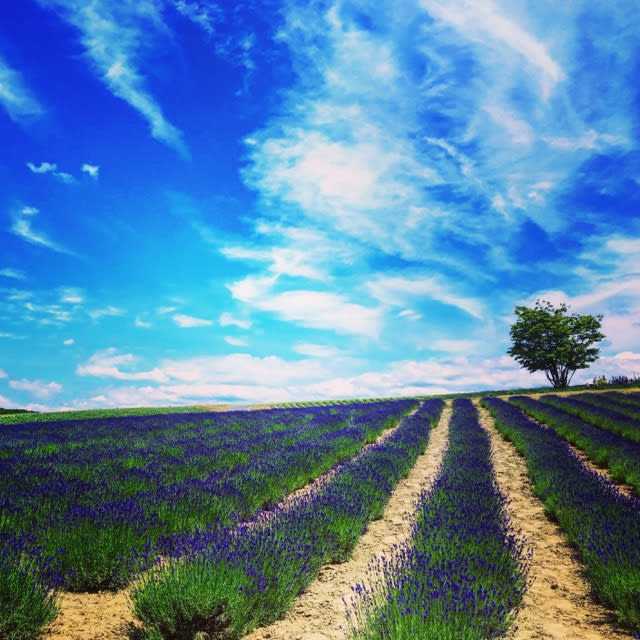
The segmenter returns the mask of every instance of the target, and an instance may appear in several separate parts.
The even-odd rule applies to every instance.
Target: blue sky
[[[574,383],[599,375],[640,374],[640,28],[633,2],[474,0],[336,1],[86,0],[25,0],[3,4],[0,23],[0,406],[47,408],[274,401],[334,397],[400,395],[528,386],[543,382],[506,356],[514,306],[541,298],[569,303],[573,312],[604,314],[601,358],[591,369],[576,373]]]

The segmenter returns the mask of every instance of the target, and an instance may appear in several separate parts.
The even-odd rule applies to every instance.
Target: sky
[[[568,303],[572,312],[604,315],[600,360],[574,376],[574,384],[602,375],[640,375],[640,32],[636,3],[592,0],[397,0],[309,0],[20,0],[0,7],[0,406],[45,409],[378,397],[537,386],[546,382],[543,373],[530,374],[507,355],[514,307],[541,299]]]

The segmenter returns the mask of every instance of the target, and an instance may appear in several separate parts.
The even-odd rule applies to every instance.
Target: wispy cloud
[[[556,204],[559,194],[577,175],[581,165],[598,150],[623,147],[633,137],[632,98],[629,89],[619,84],[623,102],[616,104],[613,91],[598,91],[597,71],[583,62],[580,14],[601,11],[582,2],[557,12],[557,6],[544,1],[529,9],[506,2],[475,3],[470,0],[424,0],[401,5],[361,2],[357,11],[338,2],[287,6],[278,39],[287,46],[299,78],[265,126],[245,138],[248,161],[243,173],[244,181],[261,195],[264,213],[278,220],[282,210],[298,212],[309,226],[327,230],[376,251],[416,262],[447,265],[468,263],[472,252],[478,275],[487,269],[507,273],[518,265],[517,240],[524,221],[529,220],[554,234],[573,224],[573,213]],[[595,52],[612,63],[621,76],[630,77],[631,65],[622,52],[633,48],[633,36],[625,26],[633,19],[630,7],[618,5],[590,38]],[[263,245],[252,259],[275,262]],[[558,154],[561,147],[572,153]]]
[[[234,326],[245,330],[251,328],[251,321],[244,319],[238,318],[234,316],[228,312],[223,312],[219,319],[220,326],[225,327],[230,326]]]
[[[221,21],[223,16],[222,11],[218,4],[210,1],[201,2],[182,0],[174,0],[174,6],[179,13],[190,20],[204,30],[209,36],[213,36],[215,32],[217,24]]]
[[[141,59],[152,41],[160,35],[167,35],[168,31],[163,19],[161,3],[154,2],[136,3],[129,2],[115,3],[105,0],[95,0],[89,4],[72,0],[38,0],[43,6],[57,9],[67,21],[79,29],[87,57],[100,78],[115,96],[125,101],[147,121],[153,137],[173,148],[186,158],[190,154],[184,142],[182,132],[167,119],[161,107],[148,90],[146,77],[141,68]]]
[[[275,282],[276,278],[249,278],[227,285],[234,299],[243,302],[256,309],[276,314],[280,319],[310,328],[328,330],[342,334],[350,334],[377,337],[382,329],[383,317],[381,309],[352,302],[344,296],[330,292],[307,290],[290,290],[279,293],[272,291],[271,287]]]
[[[153,327],[152,323],[146,320],[141,316],[137,315],[135,319],[135,326],[136,328],[140,328],[147,329]]]
[[[54,172],[57,170],[57,165],[54,163],[45,162],[41,162],[40,165],[36,165],[32,162],[27,162],[26,165],[33,173],[40,174],[44,174]]]
[[[83,163],[81,169],[82,172],[88,174],[92,178],[97,180],[99,176],[100,165],[94,165],[87,163]]]
[[[11,268],[4,268],[0,270],[0,276],[1,276],[18,280],[26,280],[26,274],[22,270]]]
[[[67,184],[71,184],[75,182],[75,178],[70,173],[59,171],[55,163],[43,162],[37,165],[32,162],[27,162],[26,165],[32,173],[39,174],[51,174],[60,181]]]
[[[72,338],[68,338],[63,341],[63,344],[66,346],[71,346],[75,344],[75,340]]]
[[[94,320],[97,320],[104,317],[117,317],[126,315],[127,311],[126,310],[112,305],[107,306],[102,308],[88,311],[88,315]]]
[[[85,299],[85,294],[81,289],[73,287],[64,287],[59,290],[61,302],[67,303],[75,305],[79,305],[83,303]]]
[[[371,293],[375,298],[388,305],[403,306],[409,301],[427,298],[455,307],[478,319],[482,319],[484,314],[484,304],[479,300],[472,297],[465,297],[457,293],[439,277],[430,276],[414,277],[385,275],[372,278],[368,286]],[[415,312],[410,312],[403,311],[399,314],[410,317]]]
[[[32,219],[39,214],[39,210],[33,207],[25,206],[12,213],[13,222],[10,231],[24,240],[32,244],[42,246],[59,253],[71,255],[76,255],[74,252],[61,245],[52,239],[45,233],[34,230],[32,224]]]
[[[3,408],[7,408],[15,406],[13,402],[3,396],[0,396],[0,404]]]
[[[122,370],[123,367],[128,369],[137,364],[137,359],[131,354],[121,354],[115,348],[112,347],[95,353],[89,358],[87,362],[76,367],[76,374],[79,376],[88,376],[108,378],[112,378],[120,380],[150,380],[158,382],[162,382],[166,381],[166,377],[164,373],[156,368],[149,371],[139,371],[135,372]]]
[[[11,67],[1,55],[0,58],[0,102],[4,107],[11,119],[17,123],[24,124],[35,118],[43,116],[45,112],[42,106],[27,87],[23,79],[22,74]]]
[[[200,318],[184,314],[176,314],[172,316],[172,320],[181,328],[191,328],[204,327],[214,325],[212,320]]]
[[[335,358],[340,356],[341,354],[340,350],[333,346],[324,344],[303,343],[299,343],[292,346],[293,351],[302,355],[309,356],[315,358]]]
[[[59,383],[53,382],[48,383],[38,380],[20,379],[22,380],[9,380],[9,386],[13,389],[19,391],[24,391],[38,398],[45,399],[62,392],[62,387]]]
[[[246,347],[249,343],[244,339],[239,338],[231,336],[225,336],[224,339],[227,344],[238,347]]]

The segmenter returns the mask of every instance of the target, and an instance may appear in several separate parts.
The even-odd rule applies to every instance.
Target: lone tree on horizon
[[[515,313],[517,320],[509,330],[513,345],[507,352],[511,356],[530,372],[544,371],[547,378],[554,388],[567,388],[576,370],[586,368],[599,358],[599,349],[594,345],[604,339],[605,335],[600,330],[603,316],[568,314],[568,307],[565,302],[556,307],[547,301],[536,300],[535,307],[515,306]]]

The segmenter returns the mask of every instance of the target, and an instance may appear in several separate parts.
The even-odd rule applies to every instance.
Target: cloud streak
[[[42,117],[45,113],[44,109],[39,102],[25,84],[22,74],[18,71],[12,68],[2,56],[0,56],[0,102],[12,120],[20,124],[25,124],[35,119]]]
[[[147,79],[141,68],[141,59],[149,42],[160,35],[166,36],[168,31],[162,16],[162,4],[153,2],[138,3],[129,1],[114,3],[104,0],[96,0],[90,3],[80,2],[76,0],[37,0],[45,7],[54,9],[61,13],[67,21],[79,30],[87,58],[97,74],[113,95],[123,100],[139,113],[147,122],[153,137],[174,149],[187,159],[189,155],[182,131],[169,121],[158,103],[147,88]]]
[[[11,233],[15,234],[27,242],[35,245],[44,247],[53,251],[64,254],[75,256],[75,253],[52,239],[44,232],[36,231],[33,227],[32,220],[39,214],[39,210],[33,207],[25,206],[12,213],[13,222],[10,228]]]

